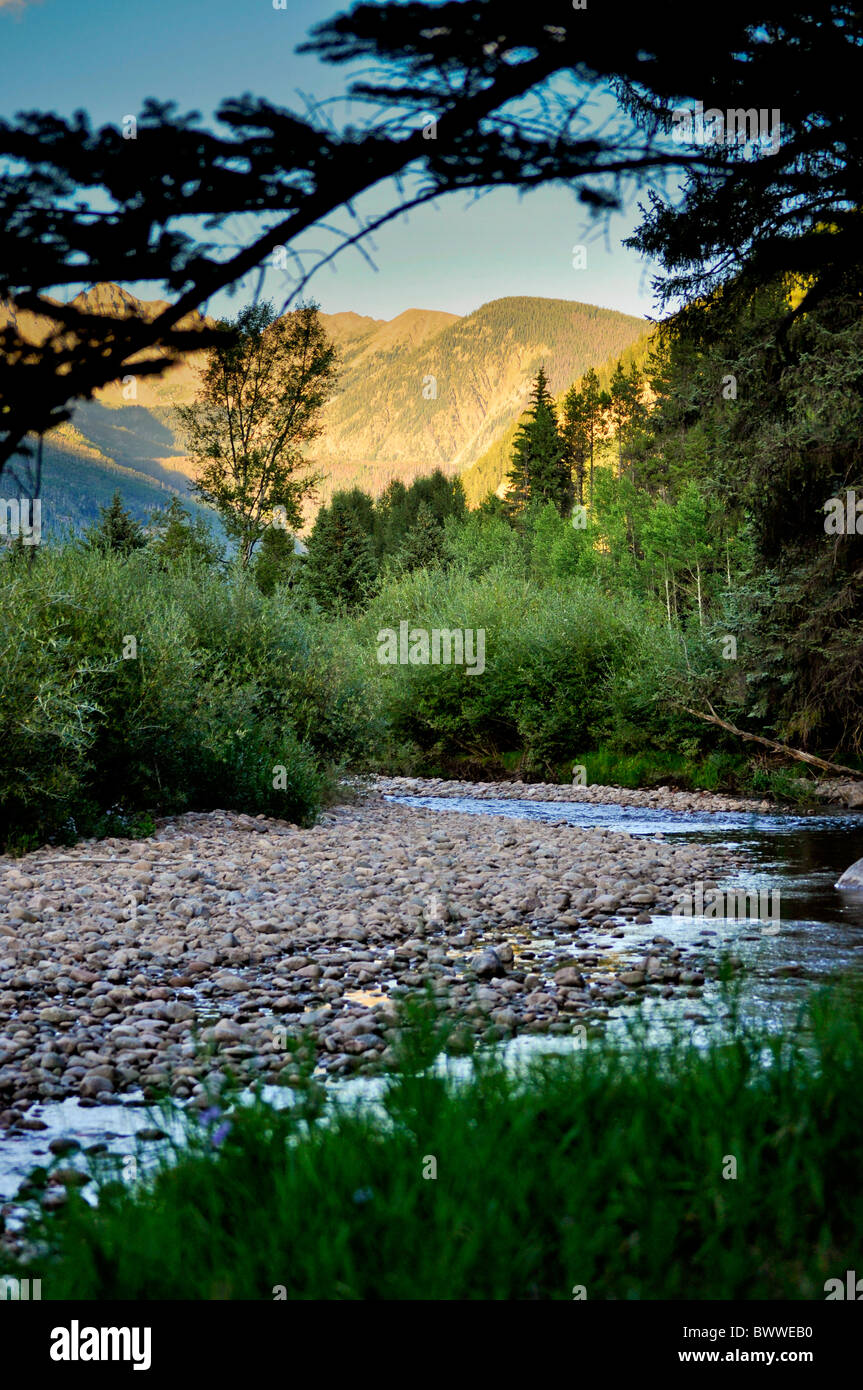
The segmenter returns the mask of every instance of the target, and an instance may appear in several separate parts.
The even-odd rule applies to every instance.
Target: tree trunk
[[[827,771],[839,772],[857,778],[863,778],[863,772],[815,756],[768,738],[741,730],[729,722],[719,718],[708,701],[711,714],[706,714],[678,702],[674,702],[684,711],[704,721],[721,728],[745,741],[755,742],[774,751]]]
[[[41,501],[41,493],[43,469],[43,448],[44,436],[40,431],[38,438],[36,459],[32,490],[33,494],[31,517],[32,526],[35,526],[35,509],[37,500]],[[36,545],[30,545],[28,560],[32,565],[36,558]]]

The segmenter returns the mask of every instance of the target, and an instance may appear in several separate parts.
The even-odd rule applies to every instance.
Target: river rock
[[[642,981],[647,957],[657,959],[650,978],[662,987],[703,976],[716,944],[637,936],[632,948],[613,922],[600,933],[599,918],[639,911],[648,898],[662,911],[677,885],[725,880],[741,854],[725,846],[681,845],[564,823],[436,810],[384,801],[376,790],[363,790],[362,799],[326,811],[313,829],[223,812],[194,812],[161,821],[151,838],[132,847],[121,841],[41,848],[16,865],[0,855],[0,895],[40,917],[0,940],[0,1097],[12,1127],[31,1100],[78,1097],[83,1105],[99,1105],[132,1088],[172,1087],[196,1106],[213,1092],[211,1043],[221,1048],[232,1075],[245,1084],[282,1072],[294,1045],[310,1033],[323,1071],[339,1073],[389,1062],[381,1032],[396,1023],[399,997],[431,986],[443,1010],[456,1022],[467,1019],[464,1035],[572,1030],[571,1016],[627,996],[627,984]],[[486,785],[481,794],[556,800],[573,790],[512,784]],[[413,794],[470,795],[475,784],[414,781]],[[152,886],[132,923],[125,903],[148,878]],[[680,811],[693,807],[666,793],[639,803]],[[627,802],[620,789],[591,790],[593,800]],[[698,798],[695,810],[729,809],[727,803]],[[194,882],[192,913],[177,912]]]
[[[840,877],[835,884],[835,888],[848,888],[863,889],[863,858],[856,860]]]
[[[474,973],[482,980],[505,975],[505,967],[496,950],[491,948],[477,954],[470,959],[470,966]]]
[[[582,988],[585,983],[585,979],[581,972],[574,968],[570,967],[563,967],[555,972],[554,980],[557,985],[566,988]]]
[[[87,1098],[94,1098],[104,1093],[113,1092],[113,1084],[107,1077],[94,1073],[84,1076],[80,1084],[80,1094]]]

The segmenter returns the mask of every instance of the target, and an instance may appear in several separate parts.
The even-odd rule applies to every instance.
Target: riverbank
[[[621,1051],[608,1036],[568,1055],[538,1059],[516,1075],[493,1055],[470,1075],[424,1070],[435,1044],[420,1025],[409,1031],[414,1059],[379,1089],[375,1106],[348,1104],[322,1112],[321,1087],[302,1088],[294,1110],[229,1098],[205,1117],[187,1111],[177,1148],[165,1148],[156,1169],[94,1152],[78,1156],[96,1179],[98,1206],[91,1206],[73,1186],[68,1201],[47,1213],[39,1193],[55,1193],[64,1169],[33,1176],[25,1236],[0,1245],[6,1273],[40,1281],[42,1299],[308,1300],[453,1299],[581,1300],[842,1298],[857,1258],[863,1204],[859,1179],[863,1119],[863,1047],[859,1007],[836,995],[811,1002],[808,1024],[777,1038],[756,1029],[702,1048],[681,1039],[666,1049],[636,1047]]]
[[[682,813],[702,812],[715,813],[737,812],[754,814],[778,810],[777,804],[765,799],[746,798],[704,791],[683,791],[666,788],[649,789],[598,785],[587,786],[516,781],[478,782],[436,778],[378,776],[370,781],[372,791],[386,796],[435,797],[518,800],[522,801],[616,805],[674,811]]]
[[[615,832],[499,817],[437,812],[389,803],[374,791],[362,801],[330,810],[313,829],[220,811],[167,819],[147,841],[105,840],[0,861],[0,1126],[38,1128],[40,1120],[26,1113],[31,1102],[76,1096],[93,1106],[139,1089],[149,1098],[165,1092],[202,1104],[229,1072],[242,1082],[290,1075],[289,1040],[312,1035],[323,1071],[336,1075],[390,1062],[398,998],[428,986],[468,1033],[493,1040],[523,1033],[572,1033],[615,1005],[651,993],[699,995],[707,974],[717,971],[718,936],[711,928],[683,945],[659,934],[627,960],[626,932],[665,912],[698,881],[707,889],[734,868],[735,854],[725,847],[668,844]]]

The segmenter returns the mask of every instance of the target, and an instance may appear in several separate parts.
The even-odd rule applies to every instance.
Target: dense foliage
[[[227,578],[188,555],[169,562],[157,544],[127,554],[103,546],[42,548],[35,560],[12,550],[0,566],[0,839],[10,847],[26,848],[50,838],[71,840],[82,834],[127,832],[141,813],[228,806],[308,823],[331,791],[335,770],[347,760],[362,764],[376,739],[375,691],[335,630],[298,613],[282,588],[269,600],[237,572]]]

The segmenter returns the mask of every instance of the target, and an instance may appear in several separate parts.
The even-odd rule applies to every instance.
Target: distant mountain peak
[[[75,307],[85,312],[124,317],[140,312],[145,303],[128,291],[111,282],[104,282],[91,287],[75,296],[70,302]]]
[[[376,494],[394,477],[406,481],[440,467],[450,475],[470,469],[524,411],[535,371],[543,364],[552,394],[557,395],[588,370],[621,353],[647,329],[645,320],[578,301],[530,296],[510,296],[488,301],[468,315],[411,307],[387,320],[347,310],[321,316],[323,327],[339,349],[340,369],[335,391],[326,408],[313,462],[327,477],[320,494],[324,501],[335,488],[359,485]],[[177,486],[178,474],[190,471],[174,428],[173,407],[195,400],[206,356],[196,351],[159,376],[139,378],[132,401],[119,381],[97,392],[94,402],[76,407],[74,422],[82,444],[99,450],[108,463],[148,475],[157,486]],[[135,312],[152,319],[166,307],[164,300],[143,300],[114,283],[102,283],[79,293],[72,302],[79,310],[122,317]],[[19,331],[36,342],[50,330],[50,321],[21,313]],[[184,322],[205,322],[197,312]],[[4,306],[0,303],[0,327],[4,321]]]

